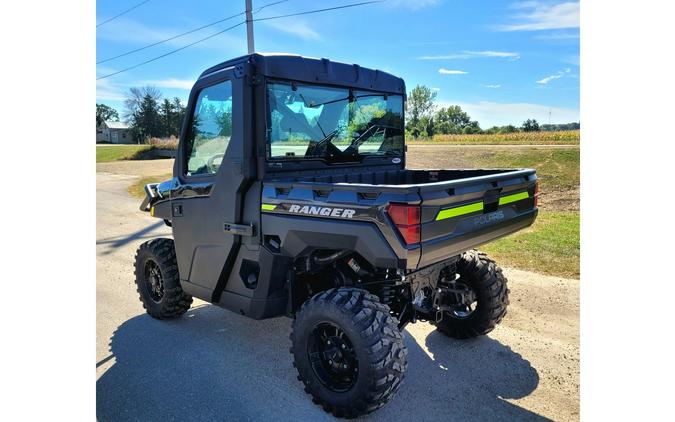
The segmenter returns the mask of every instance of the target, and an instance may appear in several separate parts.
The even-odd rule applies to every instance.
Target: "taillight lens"
[[[420,219],[420,207],[416,205],[400,204],[390,204],[387,208],[387,212],[394,223],[407,244],[412,244],[419,243],[421,238]]]
[[[536,181],[535,185],[534,196],[534,208],[537,208],[538,206],[539,188],[539,181]]]

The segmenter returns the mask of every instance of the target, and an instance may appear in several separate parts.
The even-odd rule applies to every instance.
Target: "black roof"
[[[199,78],[224,68],[248,62],[254,65],[258,74],[268,77],[316,83],[330,84],[395,93],[405,94],[405,84],[403,79],[382,71],[362,67],[356,64],[349,64],[322,59],[311,58],[288,54],[268,54],[254,53],[229,60],[208,69],[201,74]]]

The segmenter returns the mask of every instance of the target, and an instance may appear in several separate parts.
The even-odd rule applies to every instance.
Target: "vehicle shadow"
[[[158,231],[165,226],[164,220],[160,220],[132,233],[123,235],[100,239],[97,238],[96,245],[105,245],[105,250],[100,254],[107,255],[112,253],[116,250],[128,244],[139,240],[156,238],[162,233]]]
[[[287,317],[257,322],[210,305],[204,305],[191,310],[183,318],[173,321],[157,321],[145,314],[134,317],[120,325],[111,338],[110,349],[112,355],[101,360],[97,365],[107,365],[114,357],[114,362],[97,381],[97,420],[102,421],[228,420],[306,420],[317,421],[334,419],[311,401],[297,380],[288,350],[289,346],[290,321]],[[501,398],[519,398],[529,394],[538,386],[538,374],[525,359],[497,341],[487,337],[466,342],[450,340],[434,332],[426,338],[425,345],[433,358],[406,332],[405,339],[409,352],[409,363],[405,381],[395,398],[387,405],[363,420],[401,420],[411,418],[418,420],[548,420],[538,415],[506,402]]]

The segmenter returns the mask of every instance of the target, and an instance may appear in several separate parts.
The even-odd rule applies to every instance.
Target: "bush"
[[[172,150],[176,150],[179,142],[178,138],[172,135],[168,138],[159,138],[153,137],[148,139],[146,143],[157,149]]]

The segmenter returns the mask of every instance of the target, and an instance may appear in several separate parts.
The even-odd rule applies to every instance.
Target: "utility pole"
[[[245,8],[246,20],[247,34],[248,54],[252,54],[255,52],[254,43],[253,25],[252,18],[252,0],[245,0]]]

